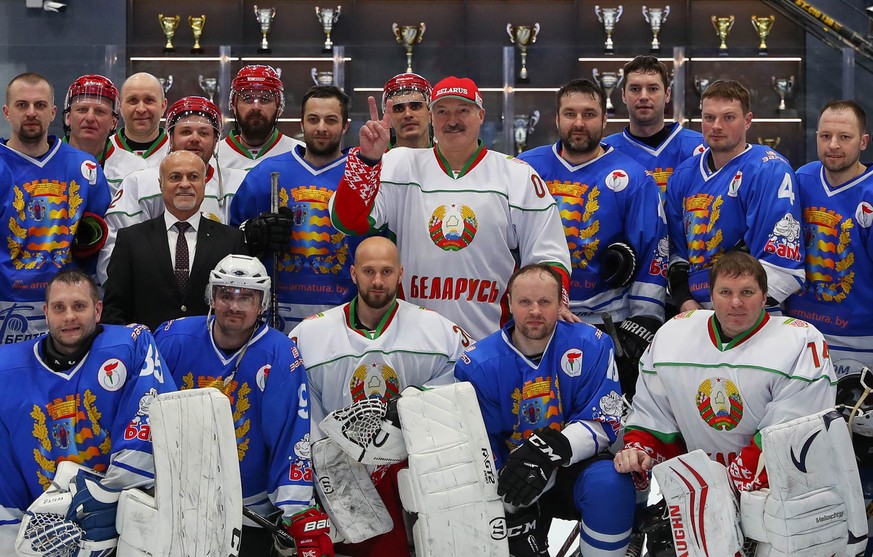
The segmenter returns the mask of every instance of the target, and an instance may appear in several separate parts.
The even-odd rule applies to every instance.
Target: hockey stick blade
[[[571,531],[567,539],[561,548],[556,555],[559,557],[563,557],[567,556],[574,542],[579,535],[581,522],[577,522]]]
[[[273,523],[263,516],[253,511],[247,507],[243,506],[242,509],[244,516],[270,532],[282,541],[285,545],[296,547],[294,539],[287,531]]]

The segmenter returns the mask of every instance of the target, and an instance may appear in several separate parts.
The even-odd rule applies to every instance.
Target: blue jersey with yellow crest
[[[603,143],[612,146],[621,152],[631,157],[644,168],[649,175],[653,177],[663,195],[666,190],[667,182],[674,171],[683,161],[702,152],[705,147],[702,133],[685,128],[678,123],[666,124],[671,130],[666,138],[656,147],[652,147],[631,136],[627,128],[622,132],[610,135],[603,139]]]
[[[803,200],[803,238],[806,249],[805,267],[806,280],[801,291],[785,300],[786,314],[809,321],[824,334],[832,353],[832,358],[838,373],[861,370],[840,369],[842,358],[836,353],[845,352],[844,357],[855,359],[873,368],[873,290],[866,281],[873,275],[873,238],[870,233],[873,222],[873,166],[867,167],[865,172],[843,184],[829,184],[821,162],[812,162],[797,170],[797,181]]]
[[[558,204],[571,257],[572,268],[569,293],[571,310],[587,322],[600,323],[602,312],[609,312],[617,322],[631,316],[647,315],[663,320],[668,255],[665,222],[658,190],[654,182],[639,164],[613,147],[604,146],[605,154],[591,161],[578,165],[572,165],[560,156],[561,142],[552,145],[539,147],[523,153],[518,157],[529,163],[546,182],[548,189]],[[636,271],[630,286],[622,288],[610,288],[601,278],[603,256],[612,242],[627,242],[636,254]]]
[[[140,325],[123,326],[103,325],[85,358],[66,372],[54,372],[45,364],[41,342],[43,337],[0,347],[0,450],[4,456],[0,462],[0,537],[6,538],[6,526],[16,528],[22,512],[51,485],[59,461],[68,460],[107,473],[107,483],[117,488],[151,483],[154,479],[154,466],[148,414],[149,405],[159,393],[176,390],[147,327]]]
[[[299,146],[288,152],[264,160],[251,169],[237,192],[231,207],[231,225],[237,225],[270,209],[270,173],[279,172],[279,206],[290,208],[294,221],[289,250],[280,255],[277,286],[283,332],[289,333],[303,318],[352,300],[356,292],[349,273],[355,249],[363,238],[347,236],[331,226],[328,203],[345,171],[345,155],[320,168],[315,168],[303,159],[304,148]],[[264,260],[268,269],[272,269],[272,260]]]
[[[50,148],[46,154],[37,159],[16,151],[0,140],[0,160],[8,165],[12,180],[11,184],[2,184],[2,207],[0,211],[0,227],[6,234],[0,254],[0,343],[8,343],[33,338],[46,331],[42,305],[46,283],[59,271],[75,265],[71,252],[72,242],[82,216],[86,211],[103,217],[110,200],[110,190],[102,170],[94,157],[70,146],[56,137],[49,136]]]
[[[509,322],[503,329],[471,345],[456,364],[454,377],[459,381],[469,381],[475,388],[497,467],[501,468],[509,453],[538,429],[550,427],[565,431],[575,429],[583,435],[569,435],[575,462],[606,450],[618,431],[622,409],[621,390],[613,359],[613,343],[605,333],[588,324],[558,322],[551,339],[539,362],[535,362],[521,353],[511,341],[514,322]]]
[[[312,495],[313,474],[309,448],[309,399],[305,368],[295,343],[280,332],[263,324],[257,327],[248,344],[233,352],[226,352],[215,345],[211,333],[215,317],[197,316],[170,321],[158,327],[155,333],[156,342],[179,389],[213,387],[223,392],[230,400],[237,440],[244,505],[263,515],[271,514],[278,507],[288,517],[308,506]]]
[[[667,189],[665,206],[670,240],[670,262],[685,261],[690,265],[689,286],[694,299],[700,304],[709,304],[710,298],[708,279],[709,269],[720,256],[729,250],[743,248],[762,263],[768,276],[768,293],[779,303],[800,287],[803,279],[803,261],[805,251],[801,237],[801,196],[797,189],[795,175],[788,162],[776,152],[762,145],[747,145],[745,150],[715,172],[706,163],[710,156],[710,150],[681,164],[673,174]]]

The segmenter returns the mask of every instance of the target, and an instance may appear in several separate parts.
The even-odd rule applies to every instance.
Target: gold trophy
[[[256,5],[254,5],[254,11],[262,36],[262,40],[257,52],[263,54],[267,54],[272,53],[266,36],[271,32],[271,25],[276,13],[275,7],[271,8],[260,8]]]
[[[317,18],[321,23],[326,36],[326,40],[323,46],[323,51],[328,52],[332,50],[333,44],[331,37],[332,28],[337,22],[340,16],[341,10],[341,6],[337,6],[335,10],[331,8],[321,8],[316,6],[315,10]]]
[[[425,22],[415,25],[405,25],[401,26],[396,23],[391,24],[397,42],[403,46],[406,52],[407,62],[407,67],[406,71],[410,73],[413,72],[412,66],[413,48],[422,41],[426,28]]]
[[[167,41],[164,47],[164,53],[171,53],[175,52],[175,46],[171,43],[180,20],[180,16],[176,15],[172,16],[165,16],[162,14],[158,14],[159,21],[163,32],[166,37]]]
[[[205,24],[206,18],[205,14],[201,14],[200,16],[189,16],[188,20],[191,27],[194,38],[194,44],[191,49],[191,54],[199,54],[203,53],[203,49],[199,42],[202,35]]]
[[[642,7],[642,12],[645,20],[649,23],[651,31],[653,32],[653,39],[651,45],[651,52],[655,53],[660,51],[660,43],[658,37],[662,24],[665,23],[670,13],[670,7],[668,4],[663,8],[648,8],[644,4]]]
[[[768,50],[766,39],[770,32],[775,21],[775,15],[771,15],[767,16],[751,16],[751,21],[760,39],[760,43],[758,47],[760,55],[766,55]]]
[[[623,12],[623,7],[621,4],[616,8],[602,8],[598,5],[595,5],[595,13],[599,21],[603,24],[607,37],[604,47],[605,54],[614,54],[613,50],[614,44],[612,39],[612,35],[616,24],[619,20]]]
[[[519,75],[519,81],[524,82],[528,82],[528,73],[526,64],[527,48],[532,44],[536,42],[537,35],[540,29],[540,25],[537,21],[533,26],[525,25],[514,26],[508,23],[506,29],[512,43],[518,47],[521,53],[521,69]]]
[[[729,34],[735,21],[735,15],[725,16],[718,16],[712,15],[711,20],[720,41],[719,50],[719,55],[725,56],[728,55],[728,48],[726,41]]]

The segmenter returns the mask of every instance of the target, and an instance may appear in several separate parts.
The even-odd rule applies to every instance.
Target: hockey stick
[[[290,547],[297,547],[294,539],[285,529],[281,528],[261,515],[253,511],[247,507],[243,506],[242,509],[244,516],[270,532],[278,538],[286,545]]]
[[[580,528],[581,522],[576,522],[567,539],[556,555],[556,557],[564,557],[567,555],[580,532]]]
[[[613,319],[608,312],[603,312],[601,315],[604,325],[604,327],[607,333],[613,341],[615,348],[615,355],[618,359],[624,355],[624,351],[619,340]]]
[[[271,316],[271,326],[277,330],[279,327],[278,281],[279,252],[275,250],[272,254],[272,261],[273,265],[272,269]],[[272,172],[270,175],[271,184],[270,197],[270,212],[275,215],[278,211],[279,203],[278,187],[279,177],[279,172]]]

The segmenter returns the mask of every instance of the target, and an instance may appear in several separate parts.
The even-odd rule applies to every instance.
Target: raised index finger
[[[370,112],[370,120],[375,121],[379,121],[378,109],[375,98],[369,95],[368,100]]]

